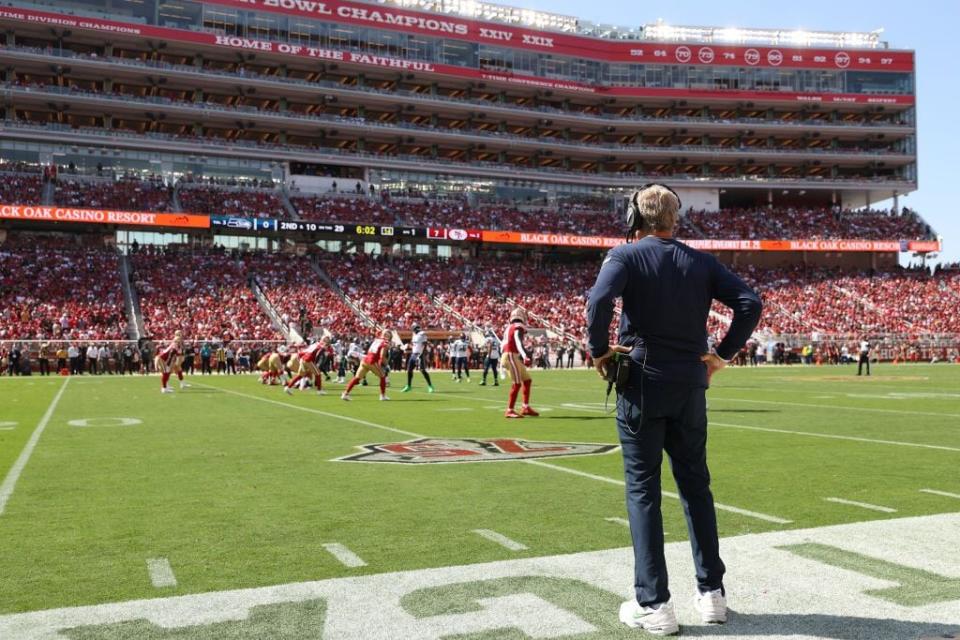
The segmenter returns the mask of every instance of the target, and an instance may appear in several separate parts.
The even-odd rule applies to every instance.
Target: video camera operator
[[[722,580],[726,568],[720,558],[716,518],[706,458],[707,419],[705,391],[712,375],[738,353],[758,323],[762,307],[759,297],[739,278],[710,256],[671,238],[682,206],[678,195],[666,185],[647,184],[632,195],[627,210],[628,243],[611,250],[602,265],[587,305],[589,348],[599,374],[617,380],[617,424],[624,460],[627,507],[635,557],[635,598],[622,604],[619,619],[630,627],[640,627],[658,635],[674,634],[679,630],[668,587],[661,509],[661,462],[664,448],[670,457],[690,533],[698,587],[696,606],[704,622],[726,622],[726,599]],[[706,321],[713,298],[734,310],[734,318],[726,335],[711,353],[707,349]],[[609,345],[609,328],[617,296],[624,299],[617,345]]]

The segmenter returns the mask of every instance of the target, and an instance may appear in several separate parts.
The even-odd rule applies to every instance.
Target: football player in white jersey
[[[488,329],[486,333],[485,344],[486,353],[482,378],[479,386],[485,386],[488,372],[492,370],[494,383],[494,386],[499,386],[498,373],[498,367],[501,356],[502,346],[500,340],[492,329]]]
[[[453,352],[455,367],[454,374],[456,382],[461,382],[465,373],[467,382],[470,383],[470,375],[468,359],[468,352],[469,344],[465,334],[463,334],[453,343]]]
[[[412,326],[412,336],[409,344],[411,351],[408,357],[407,365],[406,369],[407,373],[407,384],[400,391],[404,393],[411,391],[415,369],[419,369],[423,376],[427,384],[428,393],[434,393],[434,388],[432,385],[431,379],[426,367],[425,350],[428,340],[426,332],[422,330],[420,326],[416,324]]]

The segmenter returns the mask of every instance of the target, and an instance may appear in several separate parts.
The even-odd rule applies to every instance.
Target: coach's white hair
[[[649,232],[658,231],[668,231],[672,232],[678,222],[680,202],[677,196],[668,189],[660,185],[653,185],[634,194],[633,202],[635,202],[637,219],[635,223],[640,230]]]

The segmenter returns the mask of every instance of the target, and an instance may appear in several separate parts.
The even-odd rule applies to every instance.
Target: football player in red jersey
[[[176,372],[182,389],[189,385],[184,382],[182,370],[180,366],[183,350],[183,346],[182,331],[176,330],[174,336],[174,340],[164,348],[159,351],[155,357],[154,364],[157,371],[161,373],[161,393],[173,393],[173,389],[168,386],[168,382],[170,377],[171,372]]]
[[[349,395],[354,386],[361,382],[369,372],[373,372],[379,377],[380,395],[379,400],[384,401],[390,400],[386,394],[386,385],[387,381],[384,367],[385,367],[392,334],[391,330],[383,330],[378,338],[372,342],[357,371],[342,394],[341,399],[347,401],[351,399]]]
[[[526,333],[527,312],[519,307],[512,311],[509,324],[506,330],[502,343],[503,349],[502,364],[512,380],[508,401],[508,407],[505,413],[505,418],[521,418],[525,416],[536,416],[540,415],[529,404],[532,380],[526,368],[531,365],[531,359],[523,346],[523,339]],[[517,397],[522,387],[523,394],[523,404],[519,413],[514,410]]]
[[[299,368],[295,376],[285,386],[284,391],[288,394],[292,394],[292,388],[302,379],[312,377],[318,395],[325,395],[326,393],[322,388],[322,376],[316,364],[321,354],[327,350],[329,345],[329,338],[323,337],[320,341],[299,350]]]

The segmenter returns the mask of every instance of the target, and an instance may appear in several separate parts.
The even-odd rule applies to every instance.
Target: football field
[[[328,384],[326,397],[307,390],[290,397],[250,376],[192,376],[190,388],[162,396],[157,377],[1,378],[0,386],[0,639],[415,638],[611,638],[644,636],[620,627],[616,607],[631,594],[632,566],[615,424],[603,407],[605,385],[591,371],[534,371],[533,403],[541,417],[503,420],[507,387],[454,384],[444,372],[433,373],[438,393],[429,394],[418,376],[412,393],[399,393],[405,377],[392,375],[391,402],[378,402],[376,385],[356,388],[349,404],[338,399],[343,385]],[[694,584],[684,517],[665,461],[663,512],[674,596],[684,635],[719,635],[737,638],[920,638],[960,631],[960,365],[876,365],[870,378],[857,378],[854,367],[767,367],[721,371],[709,393],[709,454],[732,616],[723,628],[700,625],[688,603]]]

